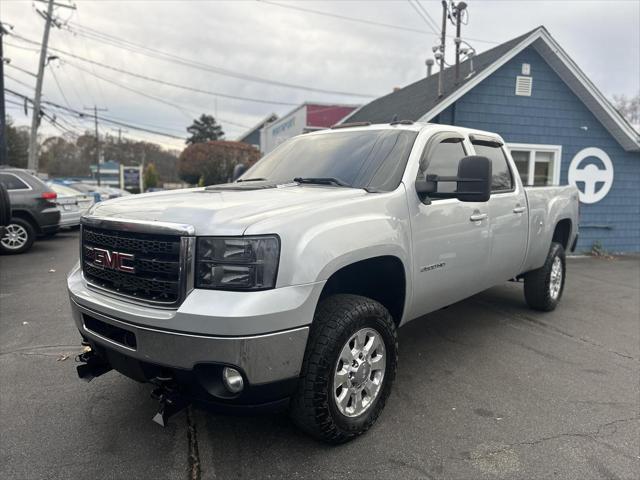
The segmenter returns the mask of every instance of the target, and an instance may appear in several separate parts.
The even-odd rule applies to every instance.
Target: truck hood
[[[242,235],[249,226],[267,218],[271,219],[277,216],[286,216],[305,211],[311,214],[315,206],[321,206],[325,208],[333,204],[338,208],[347,201],[369,194],[362,189],[309,185],[291,185],[278,187],[239,191],[207,189],[202,188],[134,195],[110,200],[96,204],[89,215],[116,220],[127,220],[187,224],[193,226],[197,235]]]

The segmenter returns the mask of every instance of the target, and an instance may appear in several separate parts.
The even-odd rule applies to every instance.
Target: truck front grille
[[[84,225],[82,231],[82,265],[84,277],[90,285],[120,295],[146,302],[171,306],[177,304],[181,299],[181,236],[161,235],[102,229]],[[119,264],[117,258],[123,253],[126,261]]]

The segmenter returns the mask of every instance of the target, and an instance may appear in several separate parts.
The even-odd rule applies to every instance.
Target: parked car
[[[24,169],[8,168],[0,169],[0,182],[7,188],[12,208],[12,216],[3,236],[0,240],[0,252],[11,254],[23,253],[30,249],[37,236],[52,236],[59,230],[60,212],[56,204],[57,194],[41,180]]]
[[[4,184],[0,182],[0,239],[2,239],[5,232],[5,228],[9,225],[11,217],[11,204],[9,196],[8,191]]]
[[[80,182],[64,182],[64,185],[68,186],[83,193],[90,194],[94,196],[95,203],[105,200],[110,198],[108,193],[104,190],[95,185],[88,184]]]
[[[93,194],[85,194],[67,186],[53,182],[47,184],[57,195],[56,202],[61,212],[61,216],[59,224],[61,228],[79,228],[81,215],[82,217],[95,202]]]
[[[107,186],[109,187],[105,187],[106,189],[110,194],[110,198],[116,198],[124,196],[128,196],[132,193],[126,190],[115,187]]]
[[[81,260],[68,276],[72,316],[88,349],[80,358],[79,375],[88,380],[113,368],[134,379],[154,383],[160,404],[156,420],[164,424],[171,413],[195,399],[227,408],[289,406],[293,420],[308,433],[329,443],[343,443],[365,432],[377,419],[389,396],[396,371],[398,355],[397,328],[414,319],[514,278],[524,281],[524,299],[533,310],[551,311],[560,303],[566,278],[565,251],[574,248],[578,233],[578,190],[573,186],[524,188],[509,150],[497,134],[444,125],[398,122],[384,125],[344,126],[294,137],[261,159],[234,183],[141,195],[97,205],[83,219]]]

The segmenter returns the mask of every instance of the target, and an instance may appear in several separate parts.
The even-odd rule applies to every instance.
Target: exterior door
[[[521,272],[527,248],[528,228],[528,212],[525,193],[521,184],[516,178],[517,173],[512,169],[504,146],[499,142],[471,140],[476,154],[489,158],[492,162],[492,192],[489,205],[491,248],[489,277],[493,286],[513,278]]]
[[[410,318],[414,318],[461,300],[486,288],[490,248],[489,213],[488,202],[476,203],[462,202],[456,199],[420,199],[413,188],[407,188],[411,218],[413,253],[413,308]],[[441,133],[435,135],[426,145],[417,175],[423,180],[425,175],[456,176],[459,161],[466,156],[470,146],[465,138],[456,133]],[[456,189],[456,184],[438,183],[438,192],[450,192]]]

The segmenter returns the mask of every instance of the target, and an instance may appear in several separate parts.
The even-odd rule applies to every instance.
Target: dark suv
[[[0,182],[7,188],[11,205],[11,218],[0,241],[0,252],[7,254],[14,254],[26,252],[31,248],[36,236],[50,236],[56,233],[59,227],[60,212],[55,203],[57,196],[44,182],[25,170],[13,168],[0,169]]]

